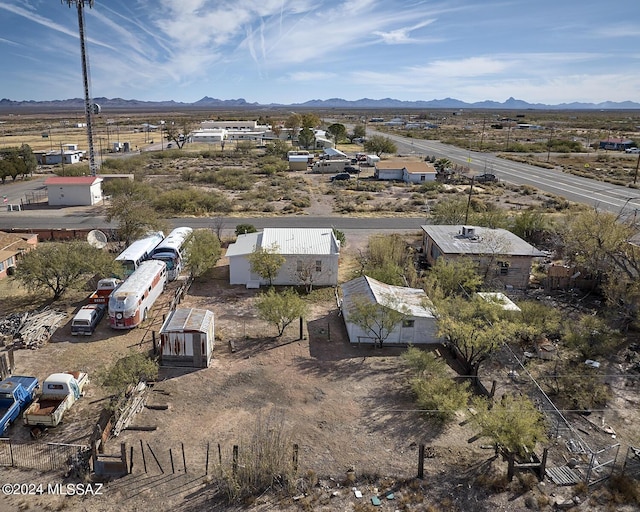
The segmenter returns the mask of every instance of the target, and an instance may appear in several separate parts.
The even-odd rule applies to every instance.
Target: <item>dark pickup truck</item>
[[[474,177],[474,181],[478,183],[498,182],[498,178],[494,174],[486,173],[484,174],[478,175]]]

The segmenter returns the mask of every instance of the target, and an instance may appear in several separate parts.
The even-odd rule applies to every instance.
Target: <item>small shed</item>
[[[213,312],[204,309],[188,308],[180,308],[172,311],[163,324],[160,331],[160,360],[162,366],[178,366],[202,368],[209,367],[212,357],[214,342],[214,317]]]
[[[47,179],[44,184],[47,188],[49,206],[91,206],[99,203],[103,199],[102,192],[102,185],[103,179],[95,176],[65,177],[54,176]]]

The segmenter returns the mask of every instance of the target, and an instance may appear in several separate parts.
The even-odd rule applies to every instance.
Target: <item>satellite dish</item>
[[[93,247],[100,249],[104,248],[107,244],[108,240],[106,236],[102,231],[98,230],[93,230],[88,233],[87,238],[87,242]]]
[[[90,107],[93,114],[96,115],[100,114],[102,109],[100,105],[96,103],[92,103]]]

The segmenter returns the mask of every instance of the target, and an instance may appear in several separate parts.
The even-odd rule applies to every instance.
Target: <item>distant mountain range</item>
[[[92,100],[103,108],[120,109],[133,109],[202,108],[269,108],[290,107],[324,109],[416,109],[472,109],[545,110],[629,110],[640,109],[640,103],[630,101],[616,102],[609,101],[598,103],[575,102],[552,105],[537,103],[531,103],[511,97],[503,102],[487,100],[479,102],[469,103],[452,98],[426,101],[403,101],[390,98],[378,99],[365,98],[353,101],[336,98],[324,100],[310,100],[303,103],[283,104],[261,104],[256,102],[250,103],[241,98],[237,99],[223,100],[206,96],[192,103],[169,101],[146,101],[99,97]],[[15,101],[7,99],[0,100],[0,109],[15,108],[84,109],[84,100],[80,98],[45,101]]]

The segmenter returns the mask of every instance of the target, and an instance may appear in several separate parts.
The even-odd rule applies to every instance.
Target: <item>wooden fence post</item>
[[[515,471],[515,456],[513,453],[509,453],[508,456],[508,469],[507,478],[510,483],[513,479]]]
[[[185,474],[187,474],[187,470],[185,454],[184,447],[184,443],[181,443],[182,453],[183,463]]]
[[[205,471],[205,475],[208,475],[209,463],[209,454],[210,444],[211,443],[207,442],[206,454]]]
[[[129,460],[130,458],[129,470],[129,474],[131,474],[133,469],[134,464],[133,457],[134,449],[133,444],[130,448],[130,453]]]
[[[293,467],[294,473],[297,473],[298,469],[299,444],[294,444],[293,447]]]
[[[164,471],[161,465],[150,446],[148,442],[146,443],[149,450],[157,464],[162,474],[164,474]]]
[[[172,469],[172,473],[175,474],[174,461],[173,462],[172,450],[173,449],[169,448],[170,461]]]
[[[237,476],[238,464],[238,445],[233,445],[233,449],[232,472],[234,477]]]
[[[424,467],[425,449],[425,445],[420,443],[419,448],[418,473],[417,478],[422,479],[424,478]]]
[[[147,469],[146,460],[144,452],[143,443],[142,439],[140,439],[140,445],[142,458],[144,469],[145,474],[147,473]]]

